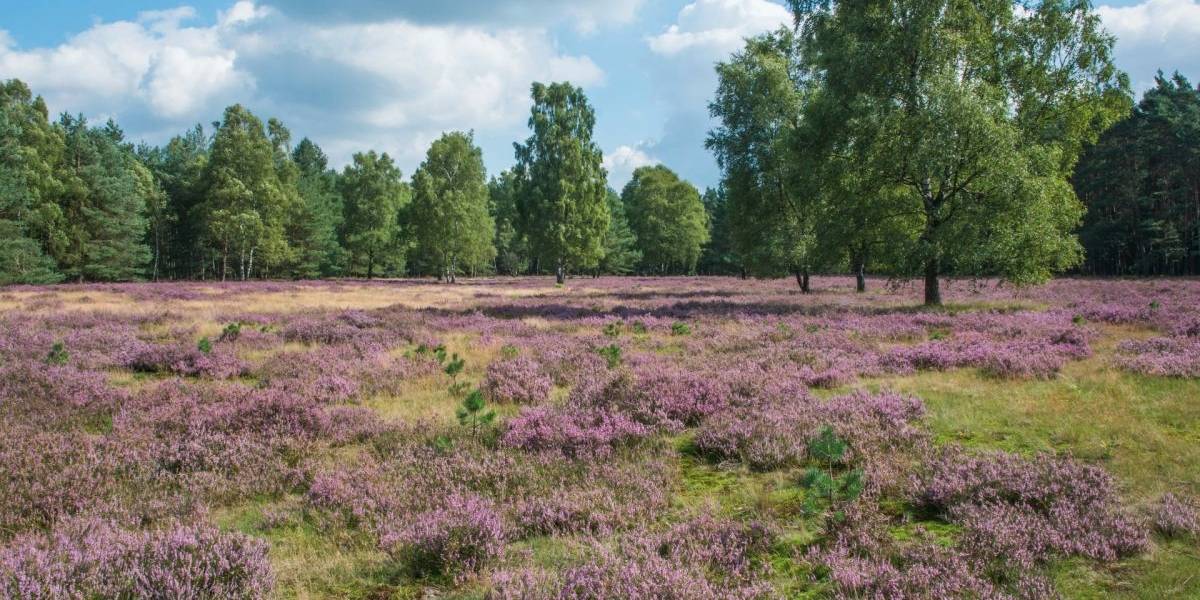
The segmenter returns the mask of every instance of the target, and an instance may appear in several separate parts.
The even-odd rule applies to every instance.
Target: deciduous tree
[[[606,198],[607,183],[600,150],[592,140],[596,116],[583,91],[567,82],[549,84],[534,83],[531,90],[533,103],[529,124],[532,134],[524,144],[515,144],[516,158],[514,173],[517,179],[521,230],[529,242],[534,255],[553,266],[558,284],[564,283],[568,268],[587,269],[596,267],[604,254],[603,241],[609,222]]]

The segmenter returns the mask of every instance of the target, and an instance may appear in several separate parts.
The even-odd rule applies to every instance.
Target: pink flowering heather
[[[267,554],[267,544],[239,534],[223,533],[212,527],[184,525],[143,532],[121,530],[105,522],[84,520],[70,523],[48,535],[36,534],[24,536],[0,551],[0,598],[176,598],[188,600],[257,599],[268,597],[273,588],[274,580]]]
[[[476,573],[503,553],[506,537],[503,523],[493,503],[472,495],[453,495],[446,499],[444,506],[434,510],[416,515],[411,522],[383,532],[380,545],[418,575],[450,575],[461,576]]]
[[[1141,341],[1129,340],[1119,343],[1117,363],[1121,368],[1132,372],[1155,376],[1195,378],[1200,376],[1200,337],[1159,337]]]
[[[1146,544],[1145,531],[1119,509],[1114,480],[1100,468],[1044,454],[1031,459],[1000,453],[973,456],[957,450],[948,450],[939,453],[930,463],[930,468],[918,485],[918,501],[926,507],[939,511],[952,521],[962,523],[984,543],[990,540],[1004,545],[999,555],[1015,557],[1026,563],[1043,560],[1051,554],[1079,555],[1102,560],[1111,560],[1140,551]],[[1031,537],[1026,532],[1032,527],[1041,534]]]
[[[622,413],[600,408],[569,409],[557,407],[535,407],[522,410],[520,415],[507,421],[501,440],[504,445],[529,451],[554,452],[570,458],[600,458],[608,456],[617,448],[629,446],[651,434],[649,428]]]
[[[1200,518],[1195,507],[1178,496],[1169,493],[1162,496],[1153,514],[1154,524],[1157,530],[1164,535],[1171,536],[1195,535],[1200,534]]]
[[[495,402],[522,404],[530,405],[544,403],[548,398],[554,383],[550,377],[541,372],[539,364],[530,358],[519,356],[514,358],[496,361],[489,365],[482,386],[489,398]]]

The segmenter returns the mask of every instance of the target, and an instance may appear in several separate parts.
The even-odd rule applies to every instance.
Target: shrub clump
[[[511,403],[531,405],[545,402],[548,398],[553,385],[551,378],[542,372],[538,363],[527,357],[518,357],[494,362],[489,365],[482,385],[483,389],[491,401],[501,403]]]
[[[452,576],[460,578],[477,572],[503,552],[506,538],[502,519],[491,502],[477,496],[456,494],[450,496],[443,507],[417,515],[412,522],[398,529],[384,532],[380,539],[381,548],[403,562],[416,576]]]
[[[21,537],[0,552],[0,598],[172,598],[201,600],[266,598],[272,590],[274,581],[266,543],[237,533],[224,533],[209,525],[179,525],[164,529],[139,532],[125,531],[103,521],[84,520],[67,523],[48,534],[32,534]]]
[[[1120,512],[1114,480],[1101,468],[1045,454],[1029,459],[1006,453],[970,455],[953,447],[937,453],[916,485],[918,504],[965,527],[968,542],[986,554],[991,547],[992,558],[1009,560],[1023,567],[1041,562],[1052,555],[1080,556],[1107,561],[1139,552],[1146,544],[1146,533],[1130,518]]]

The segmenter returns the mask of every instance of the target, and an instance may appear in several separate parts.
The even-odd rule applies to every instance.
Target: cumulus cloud
[[[792,19],[790,12],[782,5],[766,0],[698,0],[682,8],[675,24],[671,24],[661,34],[647,38],[649,45],[654,52],[665,55],[674,55],[686,52],[699,52],[707,57],[722,56],[739,48],[745,38],[791,23]]]
[[[563,22],[570,22],[580,31],[589,32],[603,26],[625,24],[634,19],[645,0],[493,0],[482,2],[475,0],[441,0],[434,2],[397,2],[393,0],[341,0],[334,2],[326,0],[271,0],[273,5],[298,18],[326,22],[375,22],[393,20],[430,24],[465,23],[483,23],[526,26],[533,25],[551,25]]]
[[[537,28],[485,28],[472,25],[433,25],[394,20],[377,23],[326,23],[292,18],[279,8],[242,0],[221,11],[212,25],[189,26],[197,14],[188,8],[142,13],[136,20],[96,24],[55,47],[22,49],[0,32],[0,74],[24,80],[56,110],[80,111],[91,117],[115,116],[134,138],[157,142],[195,122],[211,122],[225,105],[240,101],[262,116],[277,116],[294,128],[296,134],[313,136],[337,162],[345,162],[352,152],[372,148],[393,153],[410,172],[429,142],[446,129],[476,129],[479,139],[500,138],[515,139],[523,130],[532,80],[569,80],[584,86],[602,83],[603,73],[589,58],[561,53],[546,30]],[[507,142],[495,144],[508,154]]]
[[[661,33],[644,38],[649,50],[656,59],[650,65],[660,101],[667,107],[667,115],[659,137],[642,148],[651,155],[661,157],[670,167],[701,187],[716,184],[718,170],[712,155],[703,147],[706,135],[713,124],[706,109],[717,83],[713,65],[742,47],[745,39],[792,23],[791,13],[780,3],[767,0],[696,0],[681,8],[674,22],[662,29]]]
[[[98,24],[72,37],[58,47],[21,50],[11,43],[0,47],[0,73],[24,80],[45,96],[53,109],[104,113],[112,115],[146,109],[166,119],[190,114],[214,102],[249,93],[253,88],[252,76],[236,68],[234,51],[225,44],[219,28],[187,28],[180,24],[195,15],[190,9],[141,13],[138,20]]]
[[[1118,66],[1128,72],[1136,88],[1142,89],[1152,86],[1155,71],[1161,69],[1169,74],[1176,69],[1194,79],[1200,79],[1200,0],[1147,0],[1142,3],[1128,6],[1099,6],[1097,10],[1107,30],[1117,36],[1115,55]]]
[[[603,166],[608,172],[608,181],[610,186],[619,191],[631,179],[633,171],[640,167],[654,165],[662,162],[647,153],[646,148],[647,144],[643,142],[633,146],[627,145],[621,145],[603,157]]]

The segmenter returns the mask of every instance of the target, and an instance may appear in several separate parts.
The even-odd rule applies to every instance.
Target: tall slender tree
[[[231,275],[246,279],[258,273],[288,264],[293,258],[285,231],[286,219],[297,199],[295,189],[289,183],[287,173],[282,177],[276,160],[279,132],[278,121],[273,121],[272,133],[278,138],[273,142],[259,119],[240,104],[226,108],[222,121],[216,130],[203,177],[205,191],[202,209],[205,224],[204,236],[219,258],[218,270],[223,281]]]
[[[514,275],[525,272],[530,268],[530,252],[528,243],[524,235],[518,228],[517,181],[512,171],[506,170],[489,180],[489,211],[493,218],[496,227],[495,238],[496,253],[495,270],[498,274]]]
[[[102,128],[90,128],[84,118],[64,114],[58,124],[64,134],[65,143],[63,164],[58,173],[64,185],[59,201],[66,223],[66,244],[57,256],[59,267],[67,277],[81,281],[89,280],[126,281],[141,278],[151,256],[144,240],[146,195],[154,192],[145,182],[144,168],[125,145],[122,131],[111,120]]]
[[[446,281],[455,282],[460,269],[478,269],[486,265],[495,257],[496,251],[494,244],[495,224],[488,210],[489,196],[481,149],[475,145],[472,134],[452,131],[432,143],[425,160],[413,175],[413,199],[409,211],[409,221],[415,241],[414,251]]]
[[[722,181],[729,203],[729,227],[734,248],[751,274],[762,276],[793,273],[802,291],[809,292],[809,273],[820,266],[816,236],[820,196],[797,182],[795,153],[791,143],[800,122],[802,104],[807,84],[798,65],[796,39],[790,29],[782,30],[747,40],[746,47],[726,61],[717,65],[718,88],[709,112],[721,123],[709,135],[705,145],[714,153],[723,175]]]
[[[529,124],[532,134],[524,144],[515,144],[516,160],[514,171],[518,184],[521,231],[529,241],[533,254],[553,266],[558,284],[564,283],[567,269],[589,269],[597,266],[604,253],[603,243],[609,220],[606,198],[607,183],[600,150],[592,140],[595,118],[594,112],[581,88],[564,82],[551,84],[533,83],[531,91],[533,103]]]
[[[363,268],[368,279],[373,277],[379,268],[393,272],[403,270],[405,249],[400,231],[400,213],[410,202],[411,190],[401,179],[401,173],[387,153],[379,154],[371,152],[354,154],[351,164],[346,166],[338,182],[338,188],[344,200],[344,217],[341,236],[345,247],[350,253],[349,265],[352,270]]]
[[[610,220],[604,239],[604,255],[599,264],[599,270],[606,273],[619,274],[625,274],[634,270],[642,259],[642,254],[638,247],[638,239],[628,223],[625,211],[625,207],[619,195],[609,187],[606,194]]]

